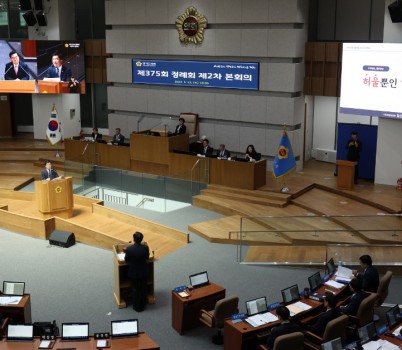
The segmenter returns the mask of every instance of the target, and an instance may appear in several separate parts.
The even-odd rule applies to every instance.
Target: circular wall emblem
[[[207,26],[207,19],[202,14],[198,13],[197,9],[193,7],[190,7],[185,10],[185,12],[176,19],[176,27],[179,33],[179,40],[185,44],[192,43],[197,44],[201,44],[204,38],[204,31]]]

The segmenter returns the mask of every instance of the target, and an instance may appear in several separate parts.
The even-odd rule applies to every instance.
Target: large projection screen
[[[374,116],[388,118],[402,119],[402,44],[360,43],[343,43],[343,50],[341,86],[340,113]]]

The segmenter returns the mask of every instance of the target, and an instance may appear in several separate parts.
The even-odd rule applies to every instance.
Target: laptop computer
[[[311,292],[313,292],[319,288],[322,284],[322,281],[320,273],[321,272],[317,272],[315,273],[309,277],[308,276],[308,280]]]
[[[300,300],[300,295],[297,283],[296,285],[291,286],[282,290],[281,291],[282,296],[283,300],[283,303],[286,305],[293,303],[299,300]]]
[[[372,340],[376,340],[377,336],[376,328],[373,322],[370,323],[358,329],[358,334],[362,345]]]
[[[397,304],[386,312],[386,315],[388,326],[390,329],[395,327],[398,323],[402,321],[402,319],[400,311],[398,304]]]
[[[268,311],[266,298],[265,296],[259,298],[247,301],[246,302],[246,306],[247,314],[248,316],[252,316],[257,314],[264,313]]]
[[[331,276],[336,272],[336,268],[333,258],[332,258],[326,263],[326,267],[329,275]]]
[[[205,271],[195,274],[189,276],[190,281],[190,285],[194,288],[198,288],[209,284],[209,281],[207,271]]]
[[[136,319],[131,319],[127,320],[119,320],[111,321],[111,334],[112,338],[133,337],[138,335],[139,333],[138,320]]]
[[[82,341],[89,340],[89,323],[62,323],[62,331],[61,340],[64,341]]]
[[[34,337],[33,324],[10,324],[8,325],[7,336],[7,341],[33,341]]]
[[[330,341],[326,342],[322,344],[321,345],[321,350],[343,350],[342,343],[340,336],[339,338],[334,339]]]
[[[18,296],[22,296],[24,295],[25,287],[25,282],[19,282],[7,281],[3,281],[3,294],[7,296],[8,295]]]

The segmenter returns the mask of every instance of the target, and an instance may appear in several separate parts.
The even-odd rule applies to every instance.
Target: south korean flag
[[[61,125],[60,121],[58,120],[57,113],[55,106],[54,104],[53,106],[51,116],[49,120],[46,132],[47,139],[48,141],[51,145],[55,145],[57,144],[62,140]]]

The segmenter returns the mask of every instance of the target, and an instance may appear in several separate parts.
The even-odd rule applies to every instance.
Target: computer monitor
[[[320,272],[317,272],[315,273],[309,277],[308,276],[309,287],[310,285],[310,290],[313,291],[317,290],[322,284],[322,280],[321,277]]]
[[[73,341],[88,340],[89,338],[89,323],[62,323],[62,340],[65,341]]]
[[[136,319],[130,319],[128,320],[119,320],[111,321],[111,336],[114,338],[131,337],[139,335],[138,320]]]
[[[388,324],[388,326],[390,329],[394,327],[402,320],[399,307],[398,304],[397,304],[386,312],[386,316]]]
[[[326,263],[327,271],[328,269],[328,274],[332,275],[333,274],[335,273],[336,269],[336,268],[333,258],[332,258]]]
[[[342,344],[341,338],[337,338],[330,341],[326,342],[322,344],[321,345],[321,350],[341,350],[343,349]]]
[[[373,322],[370,323],[358,329],[358,333],[361,343],[364,344],[375,338],[377,335],[375,326]]]
[[[7,336],[7,340],[12,341],[33,341],[34,337],[33,326],[32,324],[10,324],[8,325]]]
[[[204,271],[196,274],[194,274],[189,276],[190,281],[190,285],[194,288],[196,288],[204,286],[210,283],[209,282],[207,271]]]
[[[6,295],[22,296],[24,295],[25,287],[25,282],[18,282],[8,281],[4,281],[3,284],[3,294]]]
[[[247,314],[248,316],[252,316],[256,314],[267,312],[267,303],[265,295],[264,297],[259,298],[248,301],[246,301],[246,306]]]
[[[294,285],[292,286],[282,290],[281,292],[283,300],[283,301],[285,304],[289,304],[294,302],[300,299],[300,295],[298,287],[298,285]]]

